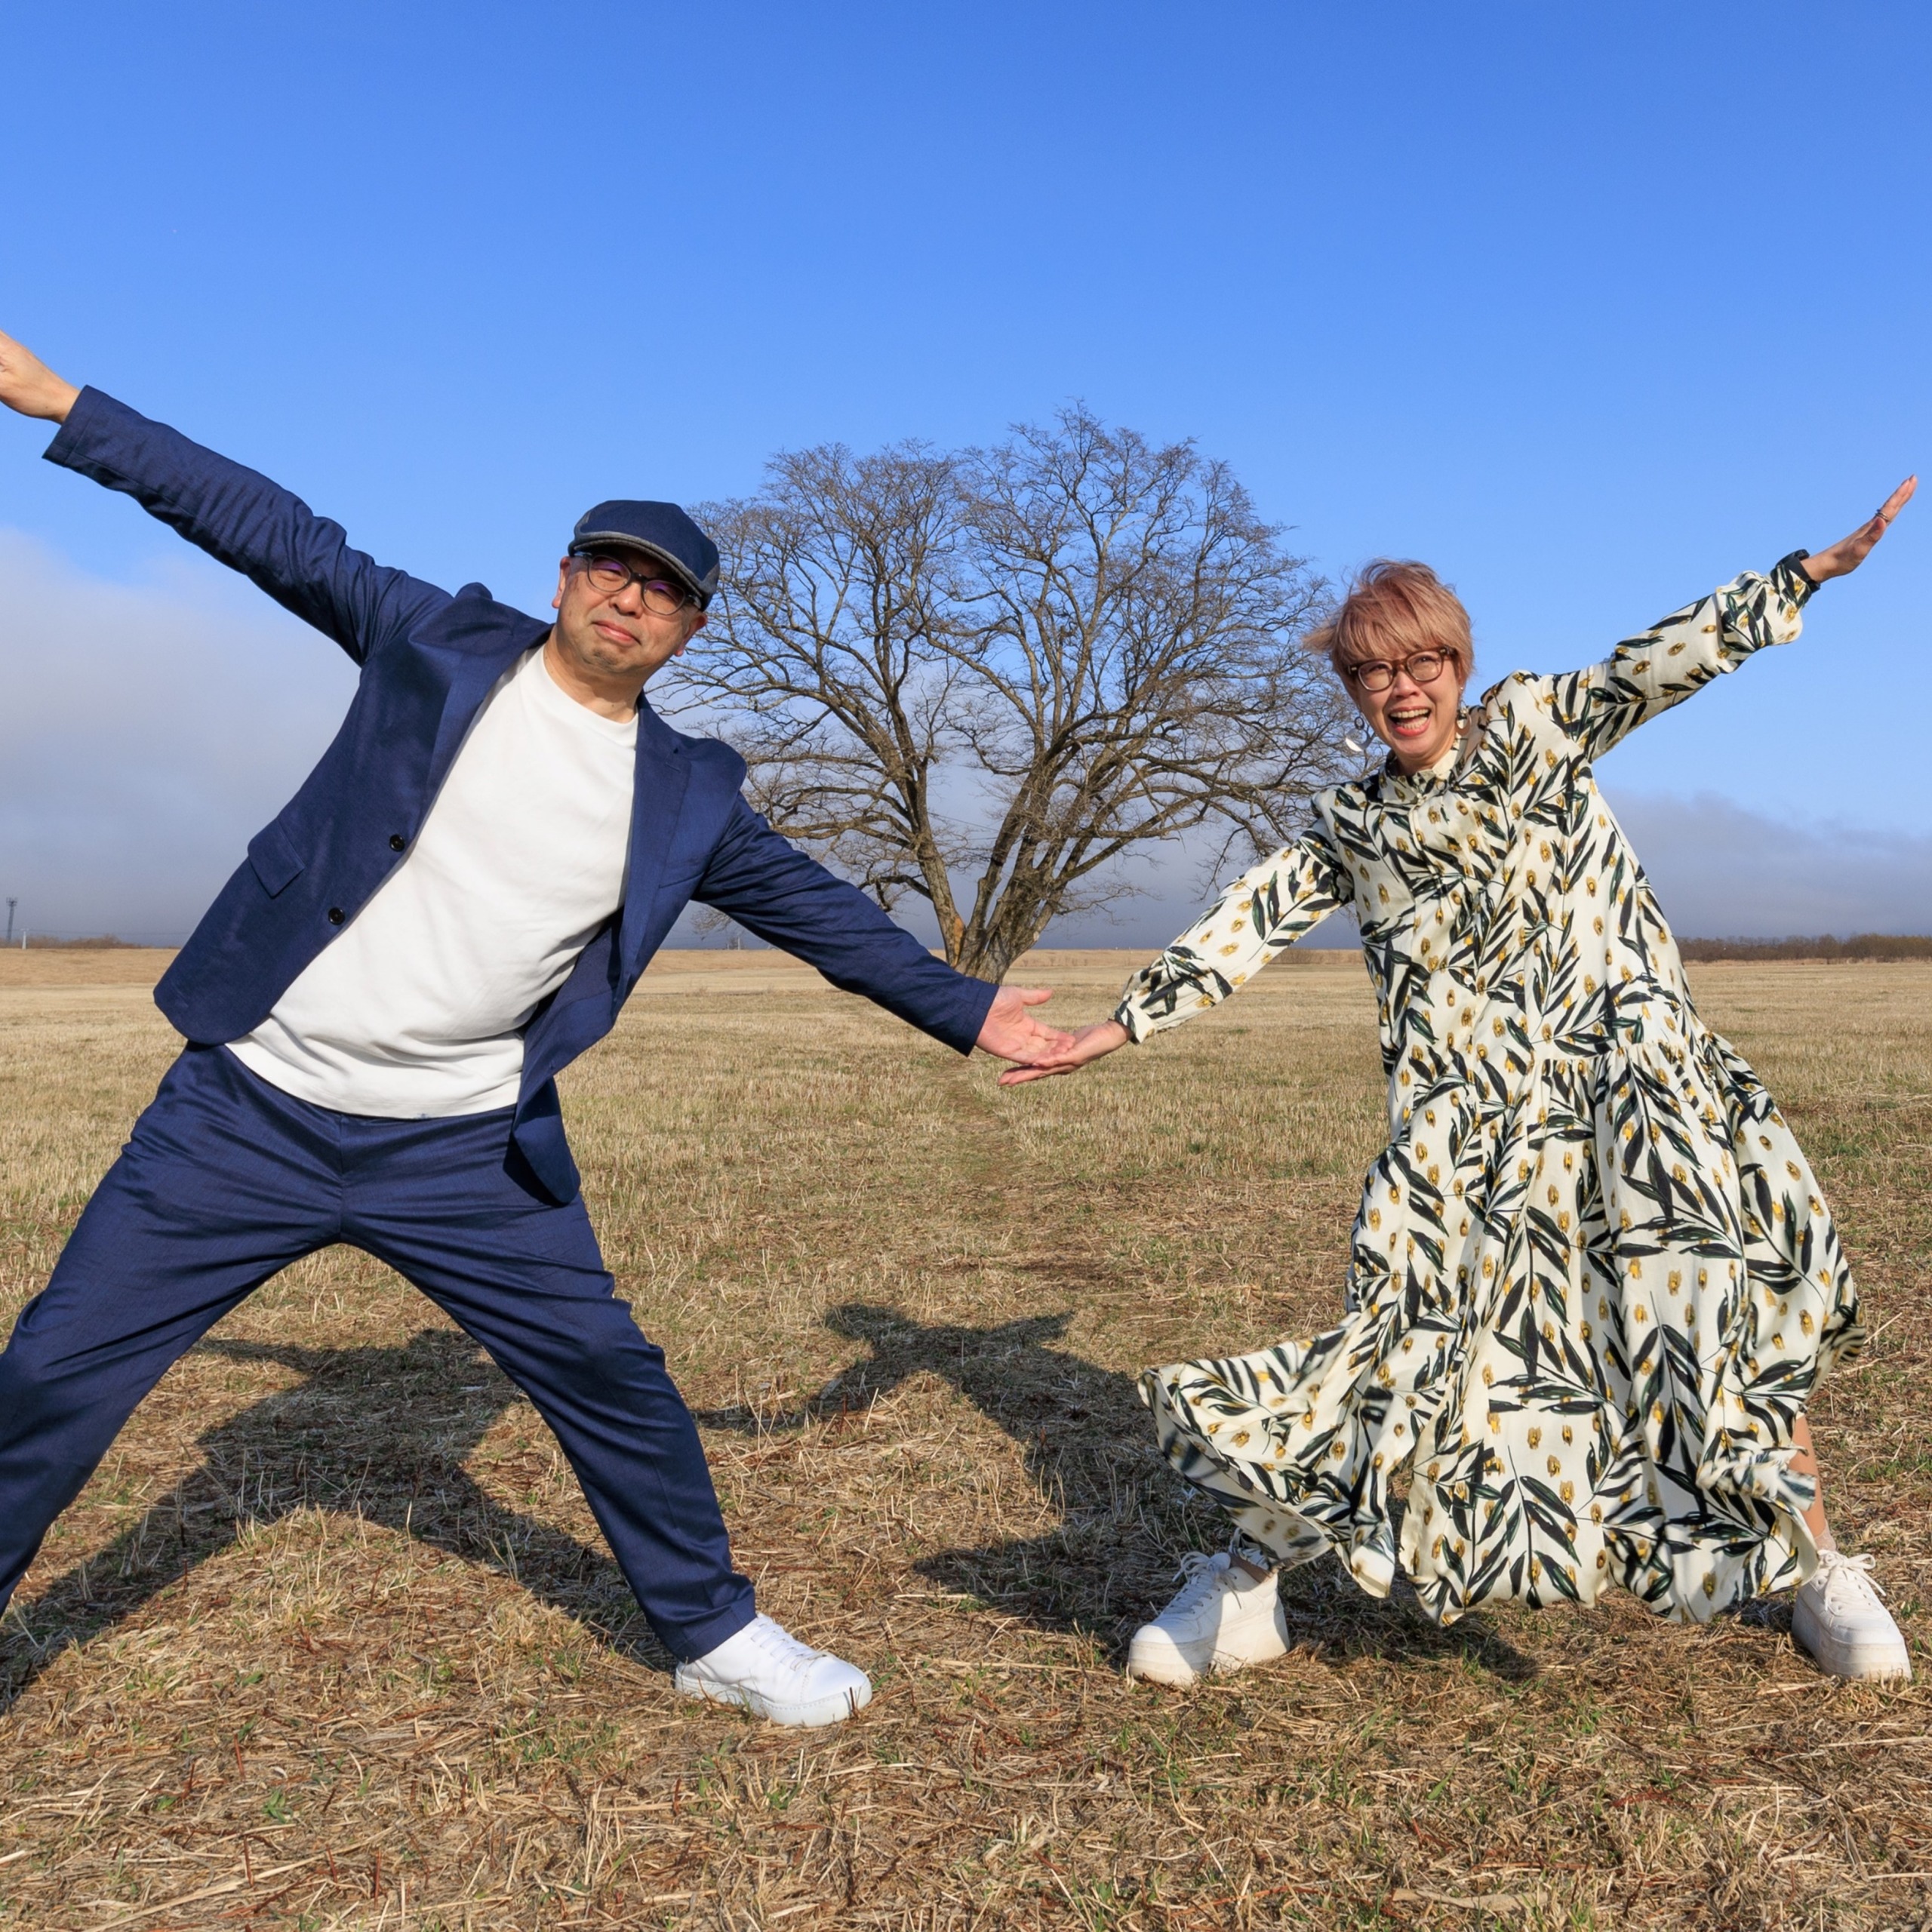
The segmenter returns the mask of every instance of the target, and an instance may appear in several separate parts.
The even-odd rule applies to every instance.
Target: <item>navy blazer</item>
[[[470,724],[501,673],[546,635],[549,624],[497,602],[480,583],[448,594],[350,548],[343,531],[277,485],[91,388],[84,390],[45,455],[139,501],[146,509],[338,643],[362,669],[358,691],[337,736],[289,804],[260,834],[155,989],[162,1012],[191,1041],[224,1043],[248,1034],[399,863],[421,828]],[[528,1023],[513,1137],[543,1185],[561,1202],[576,1195],[580,1180],[562,1127],[554,1076],[608,1032],[638,980],[688,901],[705,903],[964,1054],[972,1049],[997,989],[942,964],[868,898],[777,835],[740,796],[743,761],[724,744],[675,732],[641,703],[628,869],[622,906]]]

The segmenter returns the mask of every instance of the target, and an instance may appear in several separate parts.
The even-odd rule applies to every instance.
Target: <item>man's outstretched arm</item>
[[[0,332],[0,403],[25,416],[63,424],[80,394],[78,388],[56,374],[21,344]]]
[[[841,989],[863,995],[964,1054],[975,1048],[1025,1066],[1057,1062],[1072,1048],[1072,1035],[1041,1024],[1032,1011],[1051,996],[1046,990],[1001,987],[959,974],[934,957],[869,897],[794,847],[741,800],[692,896],[726,913],[748,930],[817,968]]]
[[[445,592],[377,563],[349,545],[344,531],[263,475],[220,456],[93,389],[76,389],[14,340],[0,333],[0,403],[21,414],[61,424],[47,457],[134,497],[151,513],[226,565],[240,571],[294,614],[333,638],[356,662],[449,599]]]

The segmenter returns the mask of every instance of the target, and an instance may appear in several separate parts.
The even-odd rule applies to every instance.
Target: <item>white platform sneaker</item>
[[[1792,1624],[1793,1638],[1825,1672],[1840,1678],[1863,1680],[1909,1680],[1912,1674],[1904,1638],[1881,1600],[1881,1589],[1871,1575],[1874,1559],[1868,1554],[1851,1558],[1833,1549],[1821,1552],[1818,1570],[1796,1592]]]
[[[871,1681],[856,1666],[800,1642],[769,1617],[762,1614],[702,1657],[678,1665],[674,1687],[681,1694],[735,1705],[782,1725],[811,1728],[834,1724],[854,1715],[870,1701]]]
[[[1290,1647],[1274,1571],[1258,1580],[1224,1551],[1211,1555],[1194,1552],[1183,1560],[1183,1586],[1154,1620],[1140,1627],[1131,1640],[1128,1660],[1128,1675],[1171,1686],[1189,1686],[1209,1673],[1229,1672],[1284,1656]]]

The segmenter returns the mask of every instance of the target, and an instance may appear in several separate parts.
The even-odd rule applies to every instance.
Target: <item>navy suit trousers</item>
[[[57,1515],[73,1500],[137,1404],[177,1359],[257,1286],[300,1257],[337,1242],[361,1248],[408,1278],[481,1345],[534,1404],[560,1441],[623,1571],[656,1633],[678,1657],[700,1656],[752,1620],[753,1586],[737,1573],[694,1421],[654,1346],[616,1296],[580,1197],[557,1204],[512,1146],[512,1109],[447,1119],[399,1121],[340,1114],[291,1097],[252,1075],[222,1048],[190,1046],[169,1071],[119,1158],[91,1199],[45,1291],[22,1312],[0,1363],[0,1607],[8,1601]]]

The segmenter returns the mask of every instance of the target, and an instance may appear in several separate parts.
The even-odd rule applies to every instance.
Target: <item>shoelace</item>
[[[1828,1606],[1841,1585],[1851,1595],[1875,1603],[1885,1594],[1872,1574],[1875,1559],[1868,1552],[1850,1557],[1835,1550],[1820,1551],[1819,1567],[1814,1580],[1822,1580],[1821,1595]]]
[[[822,1654],[800,1641],[771,1619],[760,1613],[748,1628],[748,1633],[769,1657],[789,1669],[804,1669],[816,1660]]]
[[[1183,1580],[1183,1588],[1168,1607],[1168,1615],[1192,1610],[1225,1584],[1232,1572],[1229,1568],[1217,1567],[1215,1555],[1195,1551],[1184,1556],[1176,1574]]]

